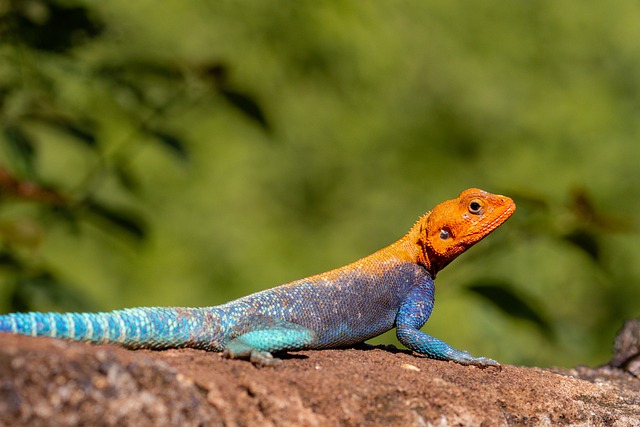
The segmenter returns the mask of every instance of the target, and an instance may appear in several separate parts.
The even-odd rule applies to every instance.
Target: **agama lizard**
[[[0,316],[0,331],[18,334],[64,338],[98,343],[115,342],[129,348],[163,349],[188,347],[224,352],[225,357],[247,359],[258,365],[272,365],[281,361],[271,356],[274,352],[345,347],[363,342],[395,327],[399,341],[409,349],[432,358],[481,367],[499,366],[498,362],[484,357],[474,357],[420,331],[430,315],[434,304],[434,281],[436,274],[460,254],[485,237],[509,218],[515,210],[515,204],[510,198],[476,189],[467,189],[458,198],[443,202],[421,217],[405,236],[389,246],[344,267],[268,289],[218,306],[195,308],[162,307],[125,309],[104,313],[14,313]]]

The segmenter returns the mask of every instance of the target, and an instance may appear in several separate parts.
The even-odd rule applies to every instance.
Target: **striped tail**
[[[36,336],[43,336],[98,343],[118,343],[129,348],[165,349],[169,348],[190,347],[217,351],[221,350],[222,335],[219,316],[214,308],[135,308],[102,313],[43,313],[35,312],[0,315],[0,332]]]

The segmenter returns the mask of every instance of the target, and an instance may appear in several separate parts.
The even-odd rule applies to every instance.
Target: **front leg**
[[[473,365],[483,368],[489,366],[501,367],[497,361],[483,357],[473,357],[468,352],[457,350],[442,341],[418,330],[427,322],[433,308],[434,300],[434,287],[433,280],[429,279],[413,288],[402,303],[396,318],[396,334],[400,342],[408,348],[431,358],[455,362],[465,365]]]

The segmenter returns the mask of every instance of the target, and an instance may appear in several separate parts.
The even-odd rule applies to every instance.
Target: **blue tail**
[[[0,316],[0,332],[36,336],[43,336],[99,343],[118,343],[129,348],[144,348],[155,349],[189,347],[220,351],[220,325],[215,310],[199,308],[135,308],[103,313],[14,313]]]

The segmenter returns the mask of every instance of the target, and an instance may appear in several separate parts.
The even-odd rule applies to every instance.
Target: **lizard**
[[[248,359],[257,366],[274,365],[282,363],[273,353],[310,349],[342,348],[362,343],[395,327],[398,340],[410,350],[430,358],[483,367],[501,367],[497,361],[484,357],[475,357],[421,331],[433,310],[436,274],[459,255],[484,238],[508,219],[516,209],[512,198],[472,188],[464,191],[457,198],[440,203],[420,218],[404,237],[390,245],[343,267],[271,288],[217,306],[203,307],[142,307],[95,313],[54,313],[32,312],[0,315],[0,332],[37,336],[44,336],[97,343],[117,343],[127,348],[163,349],[188,347],[223,353],[226,358]]]

